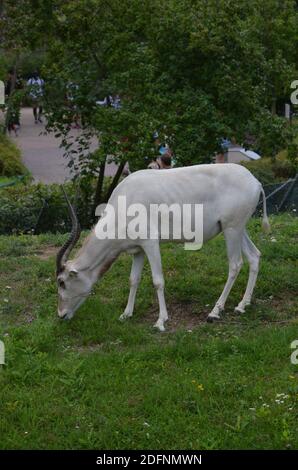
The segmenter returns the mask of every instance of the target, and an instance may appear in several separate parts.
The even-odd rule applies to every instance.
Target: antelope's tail
[[[269,220],[267,215],[266,196],[262,186],[261,185],[261,190],[263,201],[263,215],[262,224],[262,228],[264,232],[269,233],[270,231],[270,225]]]

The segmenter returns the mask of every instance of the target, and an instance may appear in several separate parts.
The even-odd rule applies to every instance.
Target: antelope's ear
[[[78,271],[74,269],[71,269],[69,272],[69,276],[72,278],[76,277],[78,275]]]

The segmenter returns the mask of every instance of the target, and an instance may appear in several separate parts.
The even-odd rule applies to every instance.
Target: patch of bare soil
[[[35,254],[38,258],[43,260],[47,260],[51,257],[56,256],[57,252],[58,252],[59,248],[54,246],[47,246],[40,250],[36,251]]]
[[[196,302],[190,301],[192,302],[177,303],[179,302],[171,302],[167,304],[168,310],[169,318],[166,324],[166,331],[171,332],[177,331],[178,329],[191,330],[202,324],[205,324],[207,317],[210,312],[210,307],[205,307],[207,308],[198,312],[198,306]],[[142,323],[148,323],[152,325],[155,323],[158,317],[158,307],[156,306],[147,311],[144,317],[141,319]]]
[[[258,307],[262,307],[269,308],[280,316],[284,315],[283,314],[292,310],[297,312],[297,297],[291,292],[282,292],[275,296],[270,296],[264,299],[255,299],[252,303]]]
[[[174,332],[178,330],[191,330],[201,325],[206,324],[208,315],[213,307],[208,305],[203,309],[193,300],[181,303],[177,302],[168,302],[168,310],[169,318],[166,324],[166,331],[170,332]],[[256,299],[253,303],[251,307],[247,307],[247,312],[249,308],[258,308],[259,306],[266,305],[270,307],[271,312],[270,316],[263,316],[260,311],[256,319],[259,323],[264,325],[277,323],[286,324],[298,321],[297,314],[293,315],[294,309],[297,304],[297,299],[289,298],[279,299],[270,298],[263,300]],[[232,309],[228,307],[223,314],[218,323],[242,324],[242,314],[235,313]],[[139,321],[143,323],[152,325],[157,321],[159,309],[156,305],[148,310],[145,314]]]

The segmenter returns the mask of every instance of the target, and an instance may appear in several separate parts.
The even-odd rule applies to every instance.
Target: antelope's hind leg
[[[167,321],[168,317],[167,309],[165,301],[164,292],[164,278],[162,269],[162,265],[160,252],[159,241],[152,241],[147,244],[143,247],[148,258],[150,264],[152,275],[153,283],[156,290],[159,304],[159,316],[157,321],[153,326],[161,331],[165,331],[164,323]]]
[[[225,285],[222,293],[211,312],[208,316],[207,321],[211,322],[215,320],[219,320],[221,312],[223,312],[227,298],[239,273],[243,263],[241,251],[241,244],[243,236],[243,229],[239,230],[233,228],[229,228],[224,230],[224,234],[226,242],[227,251],[229,263],[229,270],[228,279]]]
[[[240,313],[244,313],[246,306],[250,305],[253,292],[256,282],[259,270],[259,262],[261,254],[249,237],[245,230],[242,241],[242,250],[249,263],[249,277],[245,293],[243,298],[235,309],[236,312]]]
[[[130,289],[128,301],[127,305],[123,314],[118,318],[121,320],[125,320],[133,315],[136,293],[139,285],[144,264],[145,253],[141,251],[133,255],[133,259],[130,277]]]

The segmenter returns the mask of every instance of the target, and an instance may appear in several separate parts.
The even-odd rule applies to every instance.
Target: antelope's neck
[[[86,240],[73,261],[73,267],[79,271],[85,270],[96,271],[98,276],[103,275],[123,250],[118,240],[111,240],[109,239],[99,240],[96,236],[94,229]]]

